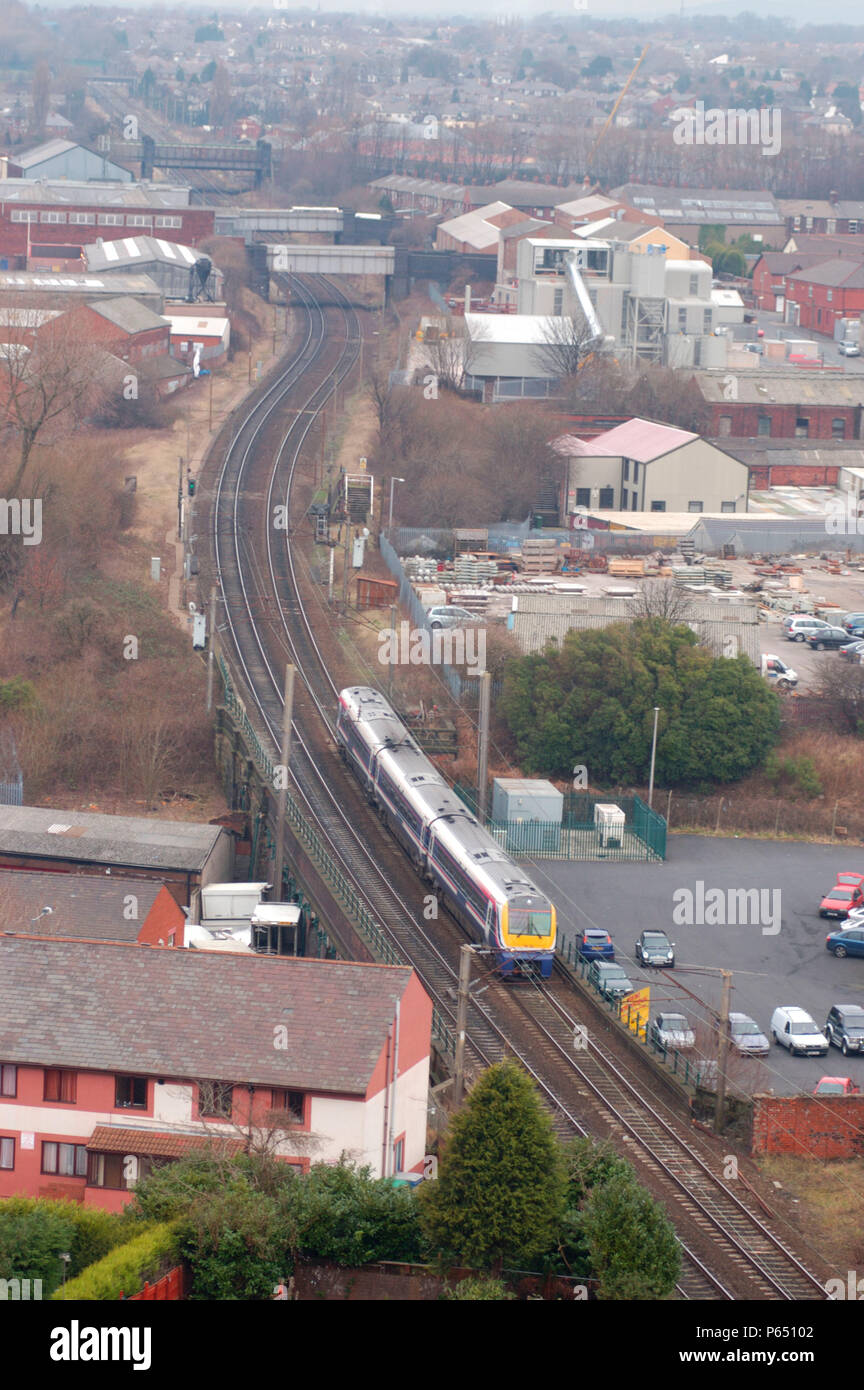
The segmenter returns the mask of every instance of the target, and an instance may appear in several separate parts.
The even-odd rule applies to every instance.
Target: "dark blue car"
[[[602,959],[612,961],[615,955],[614,946],[609,935],[605,930],[596,928],[584,928],[577,935],[577,950],[580,957],[586,960]]]
[[[855,926],[841,929],[831,933],[826,938],[826,948],[839,958],[847,956],[864,956],[864,926]]]

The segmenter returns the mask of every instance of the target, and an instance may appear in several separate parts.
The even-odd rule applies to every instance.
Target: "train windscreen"
[[[546,899],[524,897],[509,901],[509,930],[512,935],[545,937],[550,935],[552,928],[551,906]]]

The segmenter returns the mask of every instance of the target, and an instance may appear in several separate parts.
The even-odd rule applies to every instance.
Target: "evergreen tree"
[[[680,1270],[680,1253],[674,1230],[661,1206],[629,1176],[620,1173],[592,1189],[583,1209],[583,1227],[593,1274],[599,1281],[597,1295],[600,1300],[653,1300],[665,1298],[672,1293]]]
[[[524,1266],[554,1244],[563,1214],[566,1179],[561,1150],[533,1083],[515,1062],[509,1061],[491,1066],[477,1082],[466,1103],[450,1124],[437,1180],[423,1185],[420,1191],[421,1219],[429,1242],[445,1255],[468,1264],[499,1271],[504,1263]]]

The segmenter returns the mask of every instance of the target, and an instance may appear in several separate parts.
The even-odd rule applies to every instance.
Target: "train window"
[[[537,936],[548,936],[551,932],[551,911],[549,906],[541,907],[520,907],[511,902],[509,913],[509,929],[512,934],[522,936],[532,935]]]

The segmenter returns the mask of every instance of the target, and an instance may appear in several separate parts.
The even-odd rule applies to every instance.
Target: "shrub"
[[[74,1277],[94,1261],[100,1259],[123,1239],[128,1226],[121,1215],[81,1206],[71,1201],[13,1197],[0,1201],[0,1277],[42,1279],[44,1296],[49,1297],[62,1281],[63,1269],[62,1252],[70,1255],[68,1274]]]
[[[179,1257],[177,1236],[173,1224],[163,1223],[144,1231],[122,1245],[116,1247],[53,1295],[54,1300],[79,1301],[109,1301],[138,1292],[147,1280],[159,1275],[165,1266]]]
[[[455,1301],[494,1301],[515,1300],[515,1294],[506,1287],[502,1281],[492,1278],[470,1277],[451,1287],[446,1287],[441,1296],[442,1300]]]

